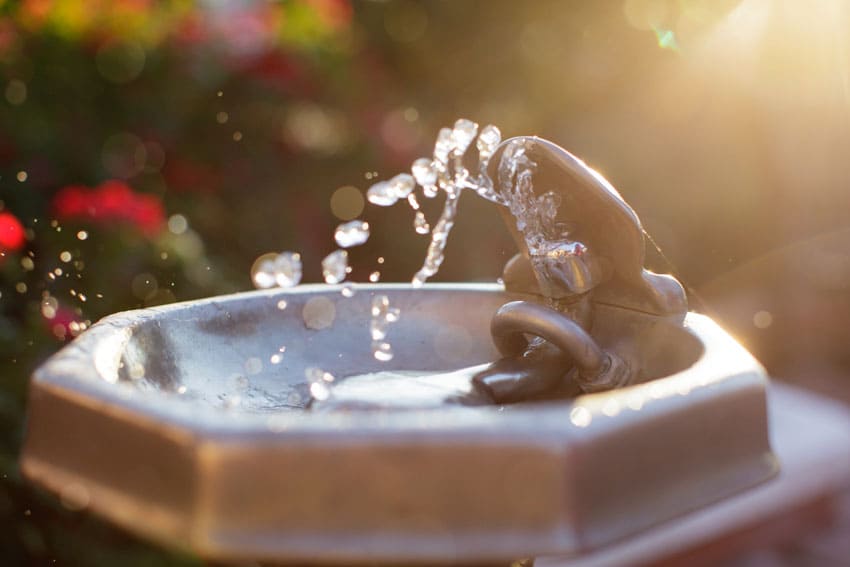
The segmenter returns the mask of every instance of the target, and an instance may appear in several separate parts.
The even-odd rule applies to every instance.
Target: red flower
[[[57,217],[61,220],[73,219],[90,221],[101,224],[109,224],[119,222],[126,222],[133,225],[148,236],[153,236],[163,227],[165,215],[161,202],[155,195],[136,193],[123,181],[110,180],[93,189],[83,186],[72,185],[62,188],[53,198],[53,208]]]
[[[12,214],[8,212],[0,212],[0,251],[16,251],[24,245],[25,241],[25,231],[23,226],[19,220]]]

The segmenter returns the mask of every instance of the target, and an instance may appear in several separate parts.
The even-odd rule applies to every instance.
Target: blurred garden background
[[[535,134],[552,139],[594,166],[621,191],[664,253],[649,255],[656,271],[674,271],[691,290],[695,306],[716,316],[777,376],[850,401],[850,158],[850,5],[836,1],[704,0],[507,1],[327,0],[250,1],[246,0],[0,0],[0,457],[0,565],[195,565],[199,560],[152,548],[24,485],[16,468],[25,415],[28,376],[39,363],[100,318],[117,311],[250,289],[253,259],[269,251],[300,251],[307,281],[320,281],[320,259],[333,250],[332,229],[343,220],[362,217],[373,225],[369,244],[350,251],[354,282],[380,269],[382,281],[408,281],[422,260],[428,240],[410,229],[410,210],[365,208],[363,195],[371,183],[407,169],[413,159],[429,153],[438,129],[460,117],[498,125],[505,136]],[[439,281],[494,281],[514,249],[495,209],[478,198],[465,196]]]

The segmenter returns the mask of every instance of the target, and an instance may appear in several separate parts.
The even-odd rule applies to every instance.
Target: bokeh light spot
[[[341,220],[350,220],[356,218],[362,213],[365,204],[365,200],[360,190],[353,186],[344,186],[339,188],[331,195],[330,202],[330,207],[334,216]]]
[[[179,214],[175,214],[170,216],[167,223],[169,231],[174,234],[179,235],[185,233],[188,228],[188,222],[185,216]]]
[[[334,302],[326,297],[320,296],[316,296],[308,300],[305,304],[302,311],[302,317],[307,327],[311,329],[318,330],[326,328],[333,324],[336,316],[336,310]]]
[[[341,112],[325,108],[313,103],[303,103],[292,106],[288,111],[285,121],[284,136],[287,141],[306,150],[330,154],[334,153],[347,144],[349,136],[345,117]]]
[[[134,277],[131,283],[131,288],[133,295],[139,299],[146,300],[152,298],[156,293],[158,289],[158,283],[156,277],[149,273],[141,273]]]
[[[122,132],[109,137],[104,144],[102,151],[102,162],[104,167],[111,176],[127,179],[142,171],[147,161],[147,151],[145,146],[137,136],[127,132]]]
[[[5,98],[12,106],[18,106],[22,104],[26,101],[28,92],[26,84],[22,81],[13,78],[8,84],[5,91]]]
[[[106,43],[99,48],[95,56],[97,69],[103,78],[110,82],[117,84],[125,84],[137,78],[144,68],[146,60],[145,51],[138,42],[130,40],[114,40]]]
[[[753,323],[756,328],[761,329],[766,329],[771,326],[773,322],[773,316],[769,311],[761,310],[754,314],[753,319]]]

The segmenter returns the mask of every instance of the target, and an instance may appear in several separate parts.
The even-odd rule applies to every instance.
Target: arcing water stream
[[[524,239],[535,271],[539,274],[548,274],[547,266],[565,254],[582,254],[585,250],[581,243],[570,241],[566,232],[555,220],[560,203],[558,195],[550,191],[537,196],[531,181],[537,164],[530,158],[524,138],[506,141],[500,157],[495,182],[488,173],[488,166],[501,141],[501,132],[492,124],[480,129],[477,123],[467,119],[458,119],[452,128],[442,128],[439,132],[431,158],[424,157],[413,161],[410,173],[401,173],[388,180],[375,183],[367,191],[367,201],[376,206],[390,206],[405,200],[414,212],[413,228],[419,234],[430,234],[430,240],[422,267],[414,274],[411,284],[418,288],[437,273],[445,257],[446,246],[457,215],[459,198],[463,191],[470,190],[493,203],[506,207],[515,219],[517,229]],[[340,224],[333,235],[339,248],[322,260],[323,275],[326,283],[336,284],[343,282],[351,270],[345,248],[363,244],[369,239],[370,225],[359,219]],[[256,262],[252,277],[256,287],[289,287],[299,284],[301,277],[301,259],[298,253],[285,252]],[[399,310],[391,306],[385,294],[373,297],[370,330],[373,356],[381,362],[393,359],[392,347],[387,338],[388,326],[399,319]],[[425,198],[435,198],[441,191],[445,196],[444,208],[437,222],[431,227],[420,208],[418,192]],[[466,165],[470,160],[467,155],[474,142],[477,153],[477,165],[470,170]],[[352,287],[343,287],[343,296],[350,297],[353,292]],[[322,382],[323,387],[317,389],[323,396],[327,393]]]

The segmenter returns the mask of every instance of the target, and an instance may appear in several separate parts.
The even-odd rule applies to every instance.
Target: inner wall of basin
[[[182,310],[168,311],[135,327],[123,353],[120,377],[145,390],[164,390],[216,406],[227,407],[236,395],[240,410],[269,411],[303,408],[310,400],[306,371],[313,367],[332,374],[337,381],[351,375],[388,370],[444,371],[495,360],[499,357],[489,335],[490,318],[501,305],[514,298],[508,294],[489,291],[360,289],[351,297],[345,297],[335,288],[319,291],[282,293],[205,303]],[[387,338],[396,354],[391,361],[377,361],[371,352],[370,313],[373,296],[380,294],[388,296],[390,305],[401,310],[400,320],[388,327]]]
[[[351,297],[344,297],[337,288],[318,290],[261,294],[208,301],[164,311],[134,326],[122,354],[118,378],[142,390],[167,392],[204,405],[255,412],[303,409],[311,399],[306,372],[313,367],[332,374],[337,382],[353,375],[386,370],[447,371],[492,361],[500,358],[490,338],[490,321],[497,308],[518,296],[493,290],[421,289],[360,289]],[[698,359],[702,347],[697,339],[679,327],[609,309],[599,309],[593,332],[603,347],[628,351],[641,367],[640,380],[654,379],[686,368]],[[391,305],[401,310],[400,320],[389,326],[387,338],[396,356],[383,363],[373,357],[369,327],[372,298],[379,293],[388,296]]]

